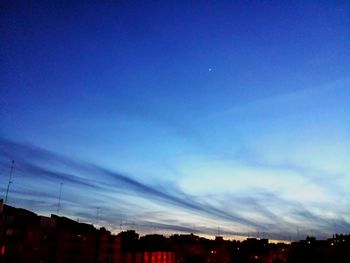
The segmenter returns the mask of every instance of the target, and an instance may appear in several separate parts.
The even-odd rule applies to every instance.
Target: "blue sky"
[[[334,232],[349,232],[350,143],[349,4],[344,1],[271,2],[263,1],[209,1],[193,3],[179,2],[124,2],[116,3],[3,3],[1,9],[0,164],[1,195],[5,196],[11,160],[16,161],[13,182],[10,189],[9,203],[46,214],[56,212],[59,186],[63,182],[61,214],[96,224],[96,209],[100,207],[99,223],[117,231],[120,224],[134,224],[140,232],[193,232],[209,235],[217,234],[217,227],[225,236],[263,235],[273,239],[295,239],[298,234],[325,237]]]

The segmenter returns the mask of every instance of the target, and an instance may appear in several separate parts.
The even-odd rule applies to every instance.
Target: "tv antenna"
[[[96,214],[96,225],[100,224],[99,223],[100,217],[100,207],[97,207]]]
[[[58,199],[57,210],[57,215],[59,213],[61,202],[62,188],[63,184],[61,181],[60,186],[59,195]]]
[[[7,188],[6,192],[5,201],[4,203],[7,204],[8,195],[11,183],[12,183],[12,178],[14,167],[14,160],[12,160],[10,171],[10,175]]]

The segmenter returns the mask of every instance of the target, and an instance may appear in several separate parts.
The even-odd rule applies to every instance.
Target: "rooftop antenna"
[[[124,231],[123,230],[123,224],[124,226],[123,221],[123,214],[121,214],[120,217],[120,226],[119,224],[120,228],[120,232]]]
[[[297,227],[297,241],[301,240],[300,239],[299,227]]]
[[[154,235],[157,234],[157,227],[155,223],[154,222],[152,223],[153,227],[153,233]]]
[[[96,225],[98,225],[100,217],[100,207],[97,207],[96,216]]]
[[[11,179],[12,181],[12,177],[14,166],[14,160],[12,160],[10,172],[10,175],[7,188],[6,192],[5,201],[4,203],[7,204],[8,195],[10,186],[11,182],[12,183]]]
[[[61,201],[62,189],[63,184],[61,181],[60,186],[59,195],[58,200],[57,211],[57,215],[59,213]]]

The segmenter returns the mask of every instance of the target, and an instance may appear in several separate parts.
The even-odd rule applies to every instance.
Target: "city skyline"
[[[118,231],[121,224],[135,224],[140,232],[191,232],[213,236],[219,231],[228,236],[258,235],[277,240],[295,240],[298,236],[328,237],[333,233],[348,233],[350,229],[350,137],[349,14],[350,4],[341,1],[266,3],[233,2],[177,3],[126,2],[112,3],[2,3],[1,22],[0,155],[0,197],[5,198],[10,173],[11,161],[15,161],[8,199],[8,204],[45,214],[55,213],[110,227]]]

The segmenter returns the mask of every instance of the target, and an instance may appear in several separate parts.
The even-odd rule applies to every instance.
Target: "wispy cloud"
[[[264,232],[267,237],[275,238],[279,236],[285,239],[293,233],[299,227],[299,223],[312,221],[313,231],[321,234],[332,231],[332,224],[336,223],[339,229],[346,230],[350,229],[350,224],[340,217],[330,220],[312,213],[299,203],[285,199],[273,193],[264,190],[253,192],[249,192],[249,196],[226,195],[212,196],[210,201],[205,197],[189,195],[177,186],[165,181],[160,181],[147,184],[127,175],[96,165],[77,160],[71,159],[41,148],[23,143],[17,143],[1,138],[0,143],[0,164],[4,171],[12,159],[15,159],[15,174],[13,188],[11,192],[13,199],[33,210],[39,209],[41,211],[48,210],[55,211],[55,199],[58,195],[57,187],[61,181],[65,188],[62,201],[67,207],[67,213],[75,217],[82,217],[95,223],[96,207],[102,207],[104,220],[111,225],[121,220],[123,212],[120,200],[125,196],[141,199],[140,207],[128,208],[136,210],[132,214],[136,215],[138,209],[148,210],[142,204],[142,200],[156,204],[162,208],[159,213],[164,214],[155,221],[156,212],[152,217],[152,209],[149,216],[150,222],[156,222],[160,228],[176,231],[189,232],[194,228],[187,225],[185,220],[179,220],[175,223],[169,223],[166,211],[170,209],[172,215],[177,210],[204,218],[210,218],[217,221],[217,225],[224,224],[237,225],[236,230],[232,230],[227,226],[222,228],[222,233],[229,235],[243,235],[249,232]],[[216,226],[195,227],[197,232],[206,233],[215,233]],[[286,208],[282,214],[270,209],[269,204]],[[260,215],[255,218],[248,217],[243,213],[247,211]],[[140,225],[146,224],[136,217],[135,222]],[[1,174],[2,181],[5,181],[5,174]],[[251,229],[246,231],[239,231],[240,228]],[[53,186],[56,186],[55,191],[51,191]],[[286,219],[285,212],[290,213]],[[20,187],[15,186],[17,181]],[[305,232],[309,231],[300,227]],[[26,203],[24,197],[28,198]],[[5,189],[0,189],[4,193]]]
[[[250,101],[240,104],[209,114],[197,119],[196,123],[211,121],[220,118],[228,117],[232,118],[233,116],[246,119],[247,116],[256,118],[264,116],[264,118],[271,117],[282,114],[285,116],[286,112],[297,109],[300,110],[300,107],[308,107],[318,105],[317,101],[322,101],[323,105],[325,100],[319,98],[327,96],[329,99],[334,91],[345,90],[350,83],[350,79],[346,78],[322,85],[308,88],[300,88],[293,91],[277,94],[271,96]]]
[[[116,191],[120,188],[130,193],[152,199],[154,201],[171,204],[171,205],[198,213],[202,213],[207,216],[211,216],[226,220],[229,220],[254,227],[263,227],[252,221],[246,219],[234,213],[231,213],[213,206],[195,200],[175,186],[171,186],[163,184],[164,188],[158,184],[155,186],[144,184],[131,177],[107,169],[99,166],[70,160],[67,158],[36,147],[15,143],[1,139],[2,155],[16,159],[16,164],[17,168],[21,173],[26,174],[26,180],[36,180],[38,183],[53,179],[66,184],[71,184],[78,188],[81,192],[89,190],[85,188],[97,188],[101,191],[111,192]],[[80,177],[75,174],[70,174],[56,171],[61,165],[70,166],[74,169],[78,169],[78,172],[95,175],[95,180]],[[48,161],[56,164],[55,170],[50,170],[43,168],[38,165],[30,164],[25,160],[27,157],[34,163],[44,163]]]

